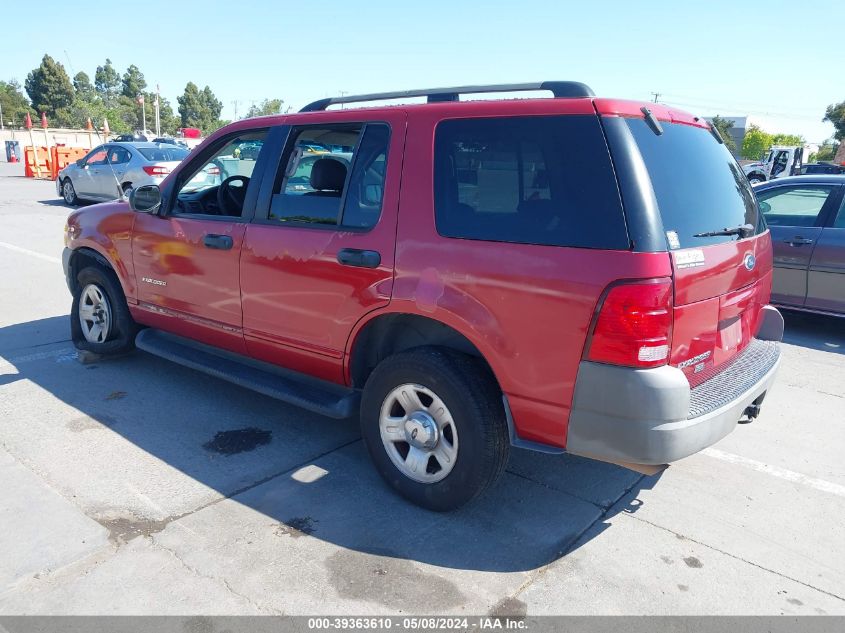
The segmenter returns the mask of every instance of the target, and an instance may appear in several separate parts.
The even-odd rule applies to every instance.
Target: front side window
[[[268,133],[267,129],[246,131],[236,136],[221,140],[216,148],[189,168],[186,174],[180,177],[174,211],[181,214],[195,214],[240,217],[256,163]],[[170,156],[170,160],[176,160],[185,151],[178,148],[158,148],[150,150],[152,156],[157,156],[157,152]],[[167,158],[161,159],[148,157],[149,160],[168,160]]]
[[[771,226],[793,226],[810,227],[815,225],[818,217],[834,189],[832,186],[805,186],[801,187],[779,187],[758,193],[759,204],[767,223]]]
[[[340,226],[362,229],[372,228],[378,221],[381,211],[390,128],[382,123],[344,124],[335,127],[311,127],[294,129],[281,162],[281,167],[274,189],[268,219],[283,224],[306,224],[316,226]]]
[[[88,166],[93,166],[102,165],[106,164],[107,152],[106,147],[100,147],[92,151],[85,159],[85,164]]]
[[[547,245],[618,249],[630,248],[616,181],[600,125],[596,116],[537,116],[446,120],[437,125],[435,141],[435,176],[434,183],[436,226],[441,235],[454,238]]]

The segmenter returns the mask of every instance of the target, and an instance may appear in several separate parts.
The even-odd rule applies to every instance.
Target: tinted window
[[[674,233],[670,241],[674,247],[686,248],[703,246],[739,239],[735,236],[695,237],[695,234],[750,224],[759,232],[764,228],[758,217],[757,207],[753,191],[741,169],[725,146],[717,142],[708,130],[694,126],[661,122],[664,134],[657,136],[642,119],[626,119],[627,123],[634,136],[647,167],[666,233]]]
[[[435,205],[437,230],[442,236],[492,241],[615,249],[628,249],[629,245],[620,199],[606,144],[597,118],[593,116],[544,116],[447,120],[437,126],[435,142]]]
[[[386,161],[390,135],[389,127],[385,125],[367,125],[356,153],[345,199],[341,223],[345,226],[363,228],[373,227],[380,217],[385,180]]]
[[[833,225],[835,229],[836,228],[841,228],[845,229],[845,197],[842,201]]]
[[[294,132],[281,163],[286,166],[278,181],[272,198],[269,219],[284,223],[302,223],[315,225],[369,228],[375,225],[380,217],[390,130],[386,124],[375,123],[355,125],[345,124],[338,127],[303,128]]]
[[[137,148],[140,153],[149,161],[160,161],[164,162],[171,161],[181,161],[189,154],[188,150],[177,147],[161,147],[159,148]]]
[[[814,226],[821,211],[833,191],[833,186],[804,186],[800,187],[778,187],[757,193],[760,206],[768,224],[774,226],[801,226],[805,227]]]

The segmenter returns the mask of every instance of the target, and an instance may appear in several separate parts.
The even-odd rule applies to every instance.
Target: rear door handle
[[[205,247],[213,249],[228,250],[233,247],[233,242],[232,237],[225,235],[208,234],[204,236],[203,242]]]
[[[791,246],[799,246],[813,244],[814,240],[797,236],[796,237],[789,239],[784,240],[785,243]]]
[[[380,265],[381,261],[380,253],[376,251],[347,248],[339,251],[337,255],[337,259],[339,263],[344,265],[368,268],[376,268]]]

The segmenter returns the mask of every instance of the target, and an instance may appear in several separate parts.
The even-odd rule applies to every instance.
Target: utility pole
[[[160,89],[159,84],[156,84],[155,111],[156,136],[159,137],[161,136],[160,125]]]
[[[240,101],[238,100],[232,100],[231,103],[233,107],[234,113],[234,120],[238,120],[238,108]]]
[[[662,93],[656,92],[652,92],[649,94],[652,94],[654,98],[652,102],[657,103],[660,96],[662,96]]]
[[[0,103],[0,131],[4,130],[4,125],[2,113],[2,103]]]

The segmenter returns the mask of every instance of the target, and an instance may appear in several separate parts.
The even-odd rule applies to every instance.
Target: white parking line
[[[759,461],[711,448],[707,448],[702,451],[704,455],[730,463],[738,464],[769,475],[788,481],[804,485],[823,492],[845,497],[845,486],[812,477],[793,471],[770,465]]]
[[[0,241],[0,246],[1,246],[10,250],[28,255],[53,263],[60,264],[62,259],[56,257],[50,256],[34,251],[20,247],[4,242]]]

